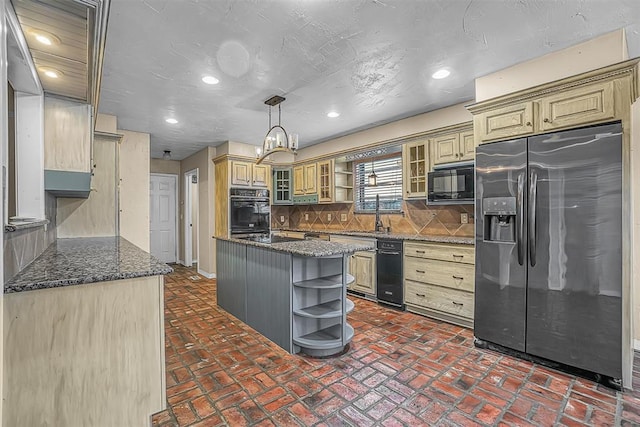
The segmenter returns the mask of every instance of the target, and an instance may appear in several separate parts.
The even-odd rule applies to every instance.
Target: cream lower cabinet
[[[377,279],[376,264],[376,254],[373,249],[372,251],[362,251],[356,252],[350,256],[348,267],[349,273],[354,277],[354,281],[349,284],[348,289],[357,292],[364,294],[369,297],[374,298],[376,294],[376,283]],[[373,239],[360,238],[348,236],[337,236],[331,235],[331,242],[348,243],[361,243],[370,244],[375,247],[377,242]]]
[[[474,247],[470,245],[462,245],[431,243],[405,242],[404,253],[404,291],[406,308],[409,311],[467,327],[473,327],[474,293],[474,280],[475,276],[474,261]]]

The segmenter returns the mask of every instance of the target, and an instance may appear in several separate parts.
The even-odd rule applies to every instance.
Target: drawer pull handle
[[[464,278],[462,277],[453,275],[452,278],[455,279],[460,280],[464,280]]]
[[[526,126],[530,127],[532,125],[531,122],[526,122]]]
[[[423,274],[426,272],[422,270],[416,270],[417,273],[421,273]]]
[[[547,118],[544,118],[543,122],[547,123],[551,123],[551,120]]]
[[[457,306],[461,306],[465,305],[463,303],[459,303],[454,301],[452,301],[453,304]]]
[[[426,297],[426,294],[420,294],[416,293],[416,296],[421,297]]]
[[[423,254],[426,252],[423,250],[416,250],[416,253],[419,253]]]
[[[460,258],[460,259],[464,258],[464,255],[460,255],[452,254],[453,258]]]

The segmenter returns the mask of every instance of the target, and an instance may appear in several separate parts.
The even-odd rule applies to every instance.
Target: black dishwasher
[[[387,239],[377,239],[377,255],[376,259],[377,271],[377,290],[376,294],[378,302],[380,302],[394,306],[404,310],[405,308],[403,301],[403,256],[402,241]]]

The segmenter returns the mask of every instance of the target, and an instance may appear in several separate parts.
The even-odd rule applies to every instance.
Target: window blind
[[[402,163],[401,154],[399,153],[390,157],[356,163],[354,172],[355,190],[355,211],[361,213],[375,212],[376,195],[380,195],[380,212],[396,212],[401,210],[402,196]],[[377,179],[377,186],[370,186],[367,179],[374,169]]]

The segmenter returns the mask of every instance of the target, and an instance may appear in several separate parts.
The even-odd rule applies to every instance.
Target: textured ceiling
[[[290,132],[299,132],[302,147],[387,122],[473,99],[475,78],[623,27],[626,31],[630,57],[640,56],[640,0],[276,0],[143,0],[112,0],[106,47],[99,112],[117,115],[119,128],[151,133],[151,157],[160,157],[163,150],[171,150],[174,159],[181,159],[206,146],[229,140],[260,145],[267,128],[267,108],[262,102],[275,93],[288,98],[282,105],[282,125]],[[429,76],[443,66],[453,72],[448,79],[434,80]],[[212,86],[202,83],[202,75],[214,74],[221,82]],[[326,113],[335,109],[342,115],[336,119],[327,118]],[[170,126],[164,120],[174,116],[180,123]]]

